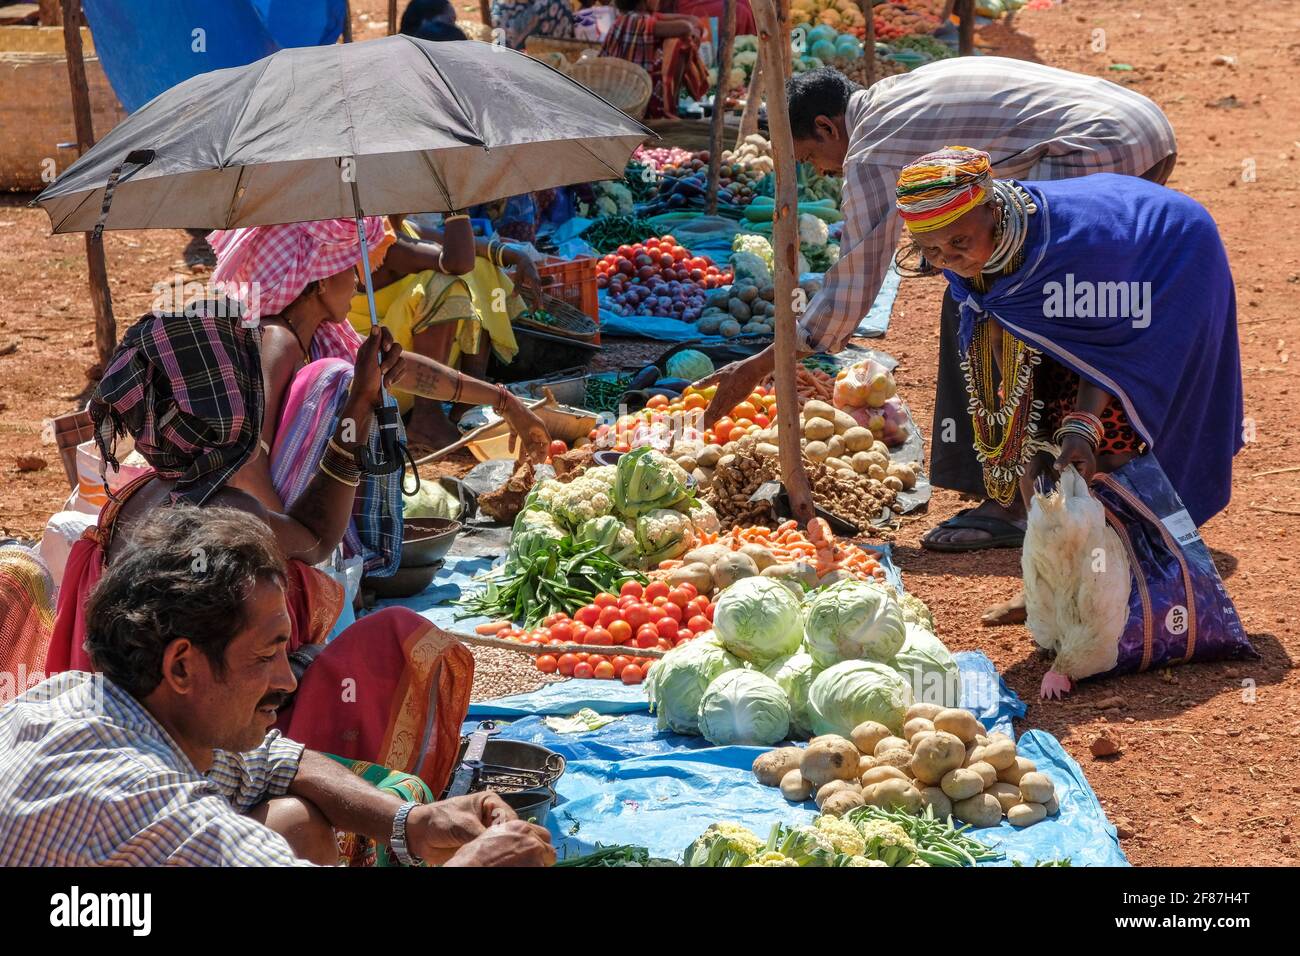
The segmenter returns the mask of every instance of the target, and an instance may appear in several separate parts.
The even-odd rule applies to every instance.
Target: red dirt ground
[[[980,609],[1013,593],[1019,578],[1018,551],[966,556],[928,555],[917,544],[925,529],[963,506],[953,494],[937,493],[931,511],[908,522],[899,532],[895,553],[912,590],[933,607],[940,633],[951,648],[985,650],[1030,707],[1022,726],[1048,729],[1083,766],[1135,865],[1296,865],[1300,857],[1291,835],[1300,778],[1300,700],[1293,665],[1299,647],[1300,598],[1286,576],[1294,568],[1289,546],[1300,533],[1300,454],[1288,347],[1300,338],[1300,322],[1291,310],[1300,285],[1296,237],[1297,155],[1295,116],[1300,115],[1300,43],[1288,5],[1255,4],[1243,22],[1220,26],[1219,8],[1207,0],[1073,1],[1047,11],[1026,13],[979,31],[979,44],[988,52],[1028,58],[1132,84],[1165,108],[1178,133],[1180,162],[1169,184],[1204,202],[1220,225],[1237,280],[1246,412],[1256,423],[1256,438],[1236,460],[1233,504],[1202,529],[1262,660],[1189,667],[1086,684],[1065,703],[1040,703],[1035,696],[1045,665],[1022,626],[988,631],[977,624]],[[95,355],[81,236],[49,236],[45,214],[25,208],[28,196],[0,197],[0,263],[6,307],[0,315],[0,536],[35,537],[68,492],[56,451],[41,440],[42,421],[73,409]],[[897,379],[919,422],[930,422],[941,279],[905,282],[884,347],[902,360]],[[123,328],[150,306],[152,284],[186,271],[181,254],[189,238],[179,232],[107,233],[109,267],[119,324]],[[383,0],[353,0],[357,39],[383,34],[361,18],[383,18]],[[1124,748],[1117,758],[1094,760],[1088,745],[1103,728],[1120,734]],[[44,470],[19,472],[16,459],[35,454],[49,463]],[[1104,30],[1105,50],[1094,51],[1095,30]]]

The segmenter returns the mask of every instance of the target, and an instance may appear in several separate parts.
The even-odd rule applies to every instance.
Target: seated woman
[[[1072,464],[1085,479],[1117,469],[1135,455],[1154,452],[1196,526],[1228,505],[1233,457],[1242,445],[1242,388],[1236,328],[1235,293],[1226,253],[1211,215],[1190,197],[1140,178],[1105,173],[1050,183],[992,179],[989,154],[966,147],[949,147],[920,158],[902,170],[897,183],[897,209],[928,262],[942,269],[961,312],[959,338],[979,456],[989,496],[1006,506],[1019,491],[1027,505],[1036,486]],[[985,615],[986,624],[1024,618],[1023,595]]]
[[[456,12],[449,0],[411,0],[401,18],[399,28],[399,33],[435,42],[464,40],[468,38],[456,24]]]
[[[212,233],[209,239],[219,259],[211,277],[215,287],[243,300],[244,320],[261,326],[261,362],[266,398],[260,450],[238,477],[238,485],[274,511],[299,500],[323,455],[346,396],[361,338],[346,321],[357,284],[359,245],[353,220],[326,221],[254,227]],[[543,461],[549,439],[544,424],[505,388],[480,382],[417,353],[404,353],[403,370],[394,385],[420,397],[492,405],[518,434],[525,459]],[[383,476],[363,474],[354,515],[344,537],[345,551],[364,556],[367,574],[392,574],[401,558],[401,471]],[[392,237],[385,237],[382,219],[366,219],[367,241],[374,249],[372,265],[381,260]],[[377,452],[377,435],[370,438]]]
[[[616,0],[619,15],[603,43],[601,55],[623,59],[642,67],[650,74],[653,84],[651,97],[645,114],[646,118],[677,118],[677,100],[684,85],[694,98],[702,97],[708,88],[707,72],[698,52],[703,30],[697,18],[679,14],[659,13],[659,0]]]
[[[436,796],[442,793],[454,764],[473,678],[473,658],[457,640],[406,608],[390,608],[364,617],[324,645],[342,607],[343,588],[312,565],[328,559],[342,540],[353,513],[360,473],[353,454],[369,439],[381,380],[390,385],[404,373],[404,355],[383,329],[369,336],[357,352],[326,450],[287,507],[272,509],[231,482],[259,452],[265,395],[259,331],[209,308],[200,315],[146,315],[126,333],[89,403],[103,466],[116,465],[116,439],[127,433],[154,470],[129,484],[101,512],[98,524],[74,545],[68,560],[45,664],[47,674],[93,669],[85,646],[87,597],[119,555],[125,533],[158,509],[182,503],[233,508],[259,517],[271,530],[288,566],[287,599],[291,628],[288,651],[302,673],[296,695],[275,724],[288,736],[317,750],[419,776]],[[195,554],[196,571],[208,556]]]
[[[527,37],[536,36],[571,40],[575,34],[572,8],[566,0],[480,0],[480,13],[482,22],[493,27],[493,42],[523,51]]]
[[[671,12],[694,18],[704,19],[715,18],[720,22],[723,15],[724,0],[668,0],[668,8]],[[749,0],[735,0],[735,25],[734,36],[756,35],[758,31],[755,18]]]

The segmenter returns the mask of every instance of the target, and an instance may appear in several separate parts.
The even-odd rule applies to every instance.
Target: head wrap
[[[246,321],[253,324],[262,316],[277,315],[300,295],[310,283],[336,274],[360,263],[360,250],[355,219],[337,219],[309,222],[248,227],[211,232],[207,237],[218,258],[210,280],[216,288],[242,304]],[[393,237],[382,217],[365,217],[364,222],[372,269],[377,267]]]
[[[896,206],[909,231],[914,234],[929,232],[945,227],[988,199],[992,193],[991,161],[988,153],[965,146],[948,146],[943,149],[929,153],[903,168],[898,176]]]
[[[175,480],[171,501],[186,500],[200,506],[256,453],[264,410],[259,330],[244,326],[238,317],[219,317],[221,310],[187,307],[182,315],[146,315],[127,331],[94,393],[89,408],[101,457],[101,475],[118,464],[115,454],[117,437],[130,433],[137,449],[162,478]]]

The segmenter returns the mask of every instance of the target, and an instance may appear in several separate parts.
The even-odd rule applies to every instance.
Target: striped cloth
[[[840,260],[826,275],[823,290],[813,298],[799,324],[801,350],[841,350],[874,301],[893,259],[902,225],[895,209],[897,172],[923,154],[961,142],[991,154],[996,178],[1059,180],[1102,171],[1138,176],[1177,151],[1173,128],[1158,107],[1146,97],[1105,80],[1019,60],[996,57],[964,57],[935,62],[905,74],[885,78],[851,97],[845,118],[849,133],[842,206],[844,221]]]
[[[72,670],[47,679],[0,709],[0,866],[77,866],[108,865],[277,866],[304,865],[280,835],[242,814],[269,798],[285,794],[298,769],[304,747],[271,731],[258,749],[243,754],[215,751],[213,769],[203,775],[138,701],[103,676]]]
[[[181,315],[145,315],[124,335],[88,405],[101,458],[101,477],[119,464],[114,451],[119,436],[133,434],[136,448],[161,477],[177,482],[170,496],[173,504],[183,499],[200,506],[256,453],[264,411],[259,332],[217,309],[188,308]]]

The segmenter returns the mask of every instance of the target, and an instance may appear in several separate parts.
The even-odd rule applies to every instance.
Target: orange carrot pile
[[[831,401],[833,395],[834,379],[825,372],[818,369],[808,369],[801,365],[796,365],[796,389],[801,406],[811,400]]]
[[[763,526],[734,527],[721,534],[702,534],[697,537],[697,546],[720,543],[735,551],[748,544],[758,544],[768,549],[780,564],[801,561],[813,563],[819,578],[837,570],[843,570],[860,579],[884,579],[884,568],[872,553],[849,542],[837,542],[827,522],[821,518],[816,518],[809,525],[808,534],[800,532],[796,521],[788,520],[773,530]],[[671,571],[684,565],[681,560],[662,561],[659,571]]]

